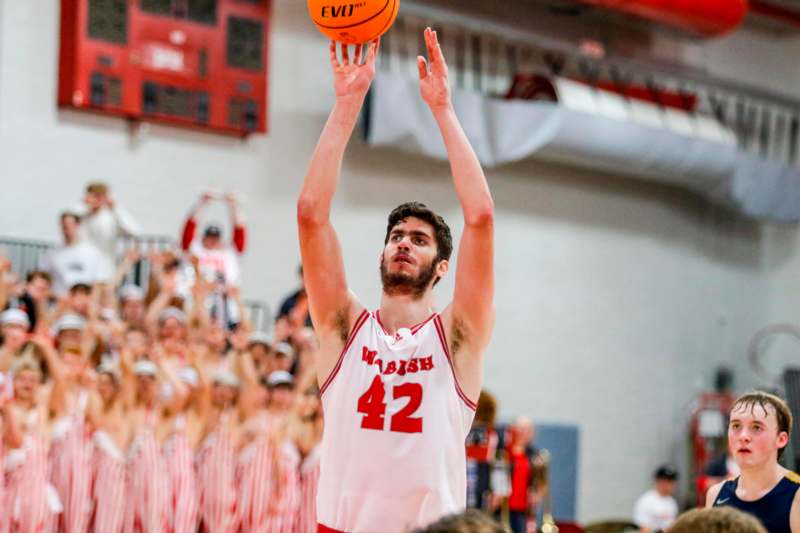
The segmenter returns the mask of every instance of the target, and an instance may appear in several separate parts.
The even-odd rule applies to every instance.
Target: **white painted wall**
[[[790,311],[800,294],[796,233],[737,219],[688,194],[663,187],[526,161],[488,172],[497,205],[498,325],[486,359],[486,386],[500,397],[502,414],[529,413],[537,419],[578,424],[582,432],[578,510],[582,520],[628,515],[637,495],[647,487],[652,469],[665,459],[682,459],[687,404],[710,380],[717,363],[732,363],[744,374],[744,348],[756,326]],[[58,0],[0,1],[0,234],[55,240],[58,210],[78,200],[87,179],[107,179],[119,201],[132,211],[149,234],[175,234],[194,196],[207,186],[235,190],[245,198],[251,245],[243,264],[244,280],[250,294],[275,304],[294,284],[298,251],[293,207],[308,159],[332,102],[326,46],[307,21],[304,1],[276,0],[271,73],[271,133],[241,141],[157,126],[131,137],[122,121],[56,110]],[[344,178],[334,206],[334,223],[340,232],[350,284],[368,306],[377,305],[379,292],[377,262],[388,211],[400,202],[419,198],[442,212],[460,234],[459,210],[445,165],[385,150],[373,150],[354,139],[344,164]],[[438,291],[444,303],[452,290],[452,276]]]

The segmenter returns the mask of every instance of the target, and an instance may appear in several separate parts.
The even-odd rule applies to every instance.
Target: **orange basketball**
[[[308,9],[312,19],[319,30],[330,39],[349,44],[359,44],[368,42],[378,38],[386,32],[394,22],[399,10],[400,0],[307,0]]]

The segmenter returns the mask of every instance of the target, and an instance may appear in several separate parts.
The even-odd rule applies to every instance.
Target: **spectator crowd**
[[[134,219],[114,201],[106,184],[89,184],[82,206],[64,211],[59,218],[63,242],[43,255],[36,270],[16,273],[8,259],[0,255],[0,532],[158,532],[316,531],[315,499],[322,417],[314,368],[317,343],[309,324],[303,289],[291,295],[271,335],[254,329],[242,302],[238,261],[246,246],[246,230],[234,196],[204,193],[190,213],[176,249],[145,253],[133,247],[120,257],[120,237],[135,237],[140,230]],[[202,209],[217,200],[228,205],[231,216],[231,245],[224,244],[221,225],[207,224],[197,237]],[[141,260],[150,264],[149,276],[138,285],[123,281]]]

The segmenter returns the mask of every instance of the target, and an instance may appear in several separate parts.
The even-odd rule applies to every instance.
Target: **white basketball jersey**
[[[336,366],[320,390],[325,418],[318,496],[318,521],[326,529],[349,533],[392,533],[426,525],[447,514],[460,512],[465,508],[466,488],[465,441],[477,407],[462,392],[455,376],[440,315],[436,314],[411,329],[401,328],[396,335],[389,335],[381,325],[379,313],[363,311],[356,322]]]

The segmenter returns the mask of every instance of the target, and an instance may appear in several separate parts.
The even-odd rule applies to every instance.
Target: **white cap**
[[[101,364],[97,366],[96,371],[99,374],[107,374],[112,376],[116,380],[120,380],[120,374],[119,370],[116,365],[112,362],[108,360],[104,360]]]
[[[143,375],[156,376],[158,372],[157,366],[152,361],[145,359],[141,359],[134,364],[133,368],[134,374],[138,376]]]
[[[10,308],[0,314],[0,325],[5,326],[9,325],[22,327],[26,329],[30,328],[30,322],[27,314],[23,311],[17,308]]]
[[[215,383],[227,386],[234,387],[240,387],[240,380],[235,374],[228,370],[221,370],[214,373],[212,381]]]
[[[182,368],[178,371],[177,376],[179,380],[193,387],[197,387],[199,383],[199,376],[196,370],[189,366],[187,366]]]
[[[294,381],[293,376],[289,372],[282,370],[278,370],[271,372],[267,380],[267,384],[270,388],[275,387],[281,385],[293,385]]]
[[[260,344],[265,346],[269,348],[272,347],[273,341],[273,337],[269,334],[265,332],[253,332],[249,338],[248,344],[251,345],[256,344]]]
[[[120,288],[119,292],[119,296],[120,300],[144,300],[145,296],[144,290],[140,287],[134,284],[125,284]]]
[[[273,349],[276,354],[280,353],[286,355],[287,357],[294,358],[294,350],[290,344],[286,342],[281,342],[276,345]]]
[[[185,325],[188,322],[186,313],[180,309],[176,307],[166,307],[159,315],[159,323],[162,323],[168,319],[173,318],[177,319],[180,323]]]
[[[59,335],[61,332],[69,330],[76,330],[81,331],[84,329],[86,322],[84,318],[76,314],[65,314],[56,322],[53,329],[55,335]]]

